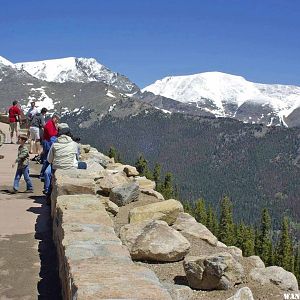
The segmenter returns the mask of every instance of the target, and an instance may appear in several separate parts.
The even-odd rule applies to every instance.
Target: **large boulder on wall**
[[[143,260],[161,262],[172,262],[182,260],[190,249],[190,242],[177,231],[168,226],[167,222],[155,220],[151,220],[133,224],[129,224],[122,227],[120,231],[120,236],[122,241],[128,248],[133,259],[138,260]]]

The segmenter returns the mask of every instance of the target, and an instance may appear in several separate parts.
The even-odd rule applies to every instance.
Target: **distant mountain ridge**
[[[196,115],[210,115],[199,108],[195,110],[191,105],[181,103],[177,101],[160,96],[156,96],[151,93],[142,93],[137,85],[132,82],[124,75],[112,71],[92,58],[77,58],[73,57],[58,59],[33,62],[26,62],[14,64],[0,56],[0,104],[6,107],[12,102],[8,99],[18,100],[25,110],[31,100],[35,100],[38,107],[45,107],[51,111],[57,111],[63,115],[75,111],[77,115],[86,110],[88,110],[91,116],[91,123],[99,121],[105,114],[112,114],[121,117],[136,114],[145,110],[160,110],[166,113],[180,112],[180,113]],[[122,109],[118,109],[120,100]]]
[[[269,125],[277,125],[279,124],[290,125],[288,118],[293,111],[300,107],[300,87],[290,85],[268,84],[253,83],[242,77],[219,72],[206,72],[197,74],[184,76],[176,76],[166,77],[153,83],[141,90],[173,99],[185,103],[189,103],[206,111],[213,114],[217,117],[228,117],[233,118],[250,123],[263,123]]]
[[[107,68],[103,67],[94,60],[85,59],[83,60],[73,58],[64,60],[55,61],[51,67],[48,63],[44,70],[41,66],[41,77],[42,70],[47,73],[44,77],[51,78],[48,76],[65,76],[65,82],[55,82],[42,80],[32,75],[27,71],[29,67],[21,64],[14,64],[0,56],[0,105],[1,111],[5,111],[13,100],[18,100],[24,110],[28,109],[30,101],[34,100],[38,108],[46,107],[50,114],[55,111],[63,115],[74,112],[78,115],[84,111],[88,111],[91,116],[91,123],[98,122],[105,114],[110,114],[122,117],[129,115],[138,113],[144,109],[150,109],[150,105],[137,100],[132,99],[126,94],[129,92],[139,91],[138,87],[123,75],[111,71]],[[32,70],[38,71],[38,68],[30,64]],[[63,66],[66,62],[69,68]],[[88,73],[88,66],[90,66],[90,73]],[[39,64],[36,65],[40,66],[45,63]]]
[[[105,111],[97,111],[101,115],[108,113],[113,104],[115,112],[117,109],[116,103],[118,99],[130,99],[139,102],[138,106],[144,107],[144,104],[155,110],[160,110],[165,113],[179,113],[196,116],[227,117],[239,120],[245,123],[251,123],[269,125],[283,125],[287,127],[300,127],[300,87],[291,85],[267,84],[254,83],[246,80],[242,77],[219,72],[208,72],[185,76],[177,76],[167,77],[157,81],[142,90],[125,76],[111,70],[92,58],[80,58],[72,57],[32,62],[26,62],[14,64],[0,56],[0,75],[1,89],[6,91],[5,97],[9,98],[14,97],[26,107],[29,101],[33,99],[50,109],[59,111],[64,114],[71,111],[98,108],[101,101],[110,98],[109,105],[105,107]],[[71,87],[76,87],[77,92],[72,92]],[[81,92],[83,88],[86,92],[83,96]],[[0,89],[0,103],[4,101],[1,97]],[[14,83],[15,79],[18,83],[17,87]],[[123,115],[119,111],[117,115]],[[83,104],[89,102],[88,106]],[[126,116],[131,112],[127,111]],[[133,113],[137,113],[136,108]],[[13,89],[9,86],[14,85]]]
[[[37,78],[43,80],[50,82],[59,82],[61,83],[69,81],[76,82],[91,82],[96,81],[105,83],[114,86],[124,92],[133,93],[140,89],[126,77],[116,72],[114,72],[98,62],[93,58],[84,58],[68,57],[66,58],[56,59],[40,61],[19,63],[15,64],[18,69],[27,71],[28,73]]]

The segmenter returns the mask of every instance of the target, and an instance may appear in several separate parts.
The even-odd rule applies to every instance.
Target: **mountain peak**
[[[66,57],[67,58],[53,59],[40,61],[17,63],[16,66],[19,70],[25,70],[31,75],[39,79],[50,82],[57,82],[61,83],[66,82],[103,82],[109,85],[112,85],[125,93],[131,93],[136,91],[139,88],[126,77],[122,75],[112,71],[100,63],[94,58],[88,58]]]
[[[97,76],[104,75],[105,71],[109,70],[92,58],[87,58],[65,57],[67,58],[54,59],[39,61],[31,62],[17,63],[16,66],[18,69],[22,69],[26,71],[33,76],[39,79],[52,82],[57,82],[74,81],[81,82],[98,81]]]
[[[191,75],[165,77],[144,88],[142,91],[146,91],[185,103],[193,103],[198,107],[202,107],[207,111],[217,116],[228,117],[236,117],[244,111],[252,111],[254,106],[259,107],[262,117],[256,117],[248,120],[260,122],[261,118],[269,118],[271,124],[273,116],[278,116],[282,120],[283,116],[288,116],[292,111],[300,106],[300,87],[274,84],[261,84],[248,81],[243,77],[220,72],[205,72]],[[245,121],[244,116],[239,119]],[[265,109],[269,106],[269,112]]]
[[[2,64],[6,66],[14,67],[14,64],[9,61],[8,60],[1,56],[0,57],[0,64]]]

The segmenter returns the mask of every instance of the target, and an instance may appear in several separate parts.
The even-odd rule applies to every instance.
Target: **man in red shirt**
[[[13,105],[9,108],[8,113],[9,111],[9,120],[10,130],[11,140],[11,144],[13,144],[13,133],[16,132],[16,139],[18,139],[18,127],[17,125],[20,120],[21,112],[20,108],[18,106],[18,101],[13,101]]]
[[[44,127],[43,139],[42,143],[43,149],[42,158],[43,166],[41,170],[40,177],[41,178],[43,178],[44,174],[45,171],[49,164],[47,163],[47,159],[48,153],[52,144],[55,142],[58,134],[58,123],[60,119],[60,117],[58,114],[54,113],[51,118],[51,119],[47,121]]]
[[[51,118],[51,119],[48,120],[45,125],[44,128],[43,140],[50,141],[51,137],[56,136],[57,136],[58,132],[57,125],[59,121],[60,117],[56,114],[54,113]]]

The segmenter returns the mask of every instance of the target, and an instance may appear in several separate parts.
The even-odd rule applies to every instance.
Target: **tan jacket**
[[[18,149],[18,156],[16,160],[17,165],[18,164],[17,168],[20,169],[28,165],[29,165],[29,152],[27,147],[26,146],[22,146],[20,145]]]
[[[78,162],[77,158],[78,154],[78,144],[72,140],[72,138],[66,135],[60,135],[62,136],[58,137],[57,142],[53,143],[49,151],[47,159],[49,163],[51,163],[54,170],[61,169],[69,169],[78,168]]]

